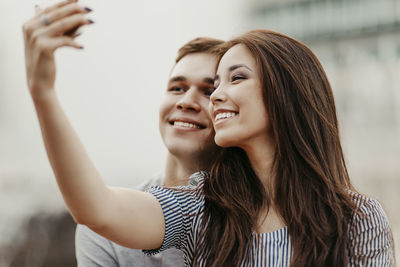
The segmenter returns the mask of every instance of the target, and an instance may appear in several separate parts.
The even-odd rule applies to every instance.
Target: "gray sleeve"
[[[79,267],[90,267],[105,266],[109,267],[134,266],[145,260],[142,252],[138,250],[136,251],[126,248],[120,246],[115,244],[94,232],[84,225],[78,225],[76,230],[75,239],[75,247],[76,259]],[[161,175],[157,175],[137,186],[136,187],[137,190],[142,190],[152,185],[162,185],[163,179]]]
[[[184,266],[183,255],[181,251],[172,249],[156,256],[148,256],[143,253],[142,250],[136,250],[124,247],[110,241],[83,225],[78,225],[76,229],[75,242],[76,257],[78,265],[78,267],[98,267],[102,266],[107,267],[149,267],[153,266],[172,267],[177,267]],[[136,189],[141,190],[153,185],[162,185],[163,181],[162,177],[156,177],[136,187]]]
[[[183,267],[184,265],[183,254],[181,250],[171,249],[163,252],[155,256],[147,256],[141,251],[120,246],[104,238],[91,230],[87,227],[79,224],[76,231],[76,256],[78,264],[78,267],[154,267]]]
[[[78,225],[76,230],[75,241],[76,258],[79,267],[84,267],[105,266],[110,267],[119,266],[115,251],[110,241],[99,235],[91,230],[87,227],[82,225]]]

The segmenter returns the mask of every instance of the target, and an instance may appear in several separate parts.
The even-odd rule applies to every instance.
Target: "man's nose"
[[[179,100],[176,104],[176,107],[179,109],[183,110],[200,111],[201,108],[198,102],[198,92],[196,92],[195,88],[189,88]]]

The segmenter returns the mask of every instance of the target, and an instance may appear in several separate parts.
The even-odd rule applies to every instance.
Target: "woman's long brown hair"
[[[199,242],[195,253],[194,264],[201,258],[206,262],[205,266],[240,266],[243,260],[251,258],[251,241],[261,210],[273,203],[287,226],[292,246],[291,266],[346,266],[348,262],[347,248],[349,243],[347,233],[355,207],[349,195],[348,189],[352,189],[345,163],[339,137],[338,124],[332,91],[323,68],[314,54],[303,44],[282,34],[264,30],[253,30],[227,43],[221,51],[226,52],[229,48],[237,44],[245,45],[256,61],[262,86],[264,102],[268,115],[276,148],[273,168],[274,178],[272,192],[265,189],[253,170],[245,152],[239,148],[227,148],[222,150],[204,184],[205,204],[203,225],[200,232],[204,242]]]

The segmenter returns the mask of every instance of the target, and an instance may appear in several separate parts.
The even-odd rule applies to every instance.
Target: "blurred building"
[[[400,134],[400,96],[399,92],[400,32],[400,0],[313,0],[269,1],[254,0],[253,26],[266,28],[278,31],[289,35],[304,42],[312,48],[322,62],[329,75],[335,91],[339,108],[346,127],[359,126],[390,128]]]
[[[273,0],[253,0],[250,20],[253,28],[266,28],[287,34],[305,43],[316,53],[326,71],[334,92],[340,122],[343,145],[350,173],[354,183],[360,191],[378,198],[387,212],[397,240],[397,249],[399,253],[400,231],[400,211],[397,206],[400,201],[398,191],[400,187],[400,0],[287,0],[283,1]]]

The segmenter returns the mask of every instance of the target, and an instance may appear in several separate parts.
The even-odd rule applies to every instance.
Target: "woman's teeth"
[[[232,112],[225,112],[223,113],[218,113],[215,118],[216,121],[221,120],[219,119],[224,119],[232,117],[236,115],[236,113]]]

